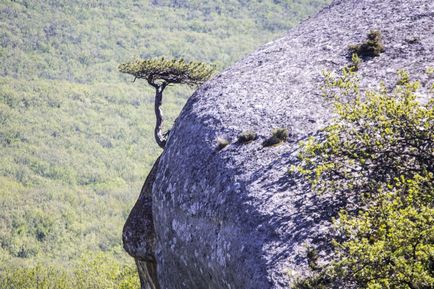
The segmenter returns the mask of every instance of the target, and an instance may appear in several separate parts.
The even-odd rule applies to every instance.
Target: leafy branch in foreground
[[[291,168],[292,173],[299,173],[308,180],[315,191],[344,197],[349,201],[346,209],[341,210],[334,224],[340,240],[333,242],[336,259],[326,266],[321,268],[312,276],[298,281],[297,288],[382,288],[423,289],[434,288],[434,101],[431,95],[427,101],[420,102],[415,98],[420,92],[420,82],[411,81],[408,72],[399,71],[399,79],[393,90],[389,91],[382,85],[380,89],[362,93],[355,75],[351,70],[345,70],[339,78],[326,73],[324,92],[332,101],[337,116],[334,123],[323,131],[321,138],[311,138],[301,145],[299,165]]]
[[[166,135],[162,133],[163,116],[161,108],[164,89],[169,85],[174,84],[185,84],[191,86],[198,86],[200,85],[210,78],[214,71],[214,67],[200,62],[186,62],[182,59],[177,59],[167,60],[163,58],[156,58],[154,59],[147,59],[143,60],[139,59],[128,63],[122,64],[118,67],[120,72],[130,74],[134,76],[134,80],[138,78],[146,80],[150,86],[154,87],[155,91],[155,103],[156,125],[154,134],[157,144],[162,148],[164,148],[167,140]]]

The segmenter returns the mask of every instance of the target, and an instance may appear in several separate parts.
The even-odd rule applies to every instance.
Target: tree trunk
[[[164,83],[154,88],[156,89],[155,102],[155,106],[154,106],[156,118],[156,124],[154,132],[155,139],[157,143],[163,150],[166,144],[166,138],[163,134],[162,129],[163,120],[163,116],[161,108],[163,95],[163,92],[167,84]]]

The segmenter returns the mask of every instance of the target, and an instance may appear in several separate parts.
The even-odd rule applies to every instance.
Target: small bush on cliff
[[[217,145],[216,148],[218,151],[222,150],[230,144],[230,141],[223,137],[218,137],[216,140]]]
[[[271,137],[270,137],[263,142],[263,146],[265,147],[274,146],[278,145],[282,143],[288,139],[289,135],[288,129],[284,128],[277,128],[273,130]]]
[[[420,82],[411,82],[408,73],[401,71],[399,80],[392,92],[383,86],[378,90],[361,93],[357,80],[351,71],[345,70],[342,77],[333,77],[327,73],[325,91],[327,96],[331,98],[337,115],[334,124],[325,129],[320,138],[311,138],[302,144],[299,158],[300,164],[290,169],[308,179],[315,192],[343,196],[347,199],[346,209],[341,210],[334,223],[339,237],[339,241],[334,241],[335,259],[327,266],[317,269],[313,276],[298,282],[298,288],[314,288],[425,289],[434,288],[434,100],[431,96],[427,102],[417,102],[416,97],[420,92]]]
[[[351,57],[354,53],[355,54],[361,58],[373,57],[377,57],[378,56],[385,51],[380,31],[370,31],[367,36],[367,40],[364,42],[360,44],[354,45],[350,45],[349,49]]]
[[[241,144],[246,144],[251,142],[257,139],[257,134],[253,131],[244,131],[238,135],[238,142]]]

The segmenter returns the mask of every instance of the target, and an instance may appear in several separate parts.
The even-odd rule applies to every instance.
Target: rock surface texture
[[[162,289],[244,289],[291,288],[292,277],[307,271],[306,246],[320,246],[320,256],[328,256],[320,245],[329,237],[330,219],[338,208],[338,201],[314,195],[298,180],[291,177],[287,171],[293,161],[300,140],[324,127],[332,116],[321,94],[322,70],[338,71],[349,63],[347,46],[363,42],[369,30],[380,30],[386,50],[381,56],[363,61],[359,71],[365,87],[377,85],[380,80],[396,81],[396,69],[407,68],[411,74],[423,80],[426,66],[434,66],[434,0],[336,0],[329,6],[291,31],[284,37],[264,46],[202,86],[189,100],[176,122],[158,165],[152,189],[153,218],[156,240],[153,254],[157,263],[158,280]],[[288,142],[276,147],[263,147],[262,143],[271,133],[273,128],[288,128],[290,135]],[[249,144],[236,144],[237,134],[250,129],[260,137]],[[216,137],[223,137],[232,142],[224,150],[216,151]],[[136,221],[138,225],[128,227],[132,234],[146,234],[146,229],[137,227],[143,224],[152,227],[145,222]],[[138,206],[129,223],[148,213],[139,211],[150,206]],[[139,243],[130,245],[140,248],[132,251],[147,256],[147,248],[140,250],[141,238],[135,238]]]

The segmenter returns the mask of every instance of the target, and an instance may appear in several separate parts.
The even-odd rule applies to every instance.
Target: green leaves
[[[334,76],[329,73],[325,73],[324,95],[331,100],[336,114],[335,123],[324,130],[320,138],[313,137],[302,143],[299,155],[299,165],[291,167],[291,173],[297,173],[305,177],[315,191],[345,197],[354,201],[350,210],[342,210],[334,223],[340,241],[334,241],[336,259],[314,276],[299,282],[299,288],[359,288],[389,288],[418,289],[433,288],[434,282],[434,108],[432,96],[428,102],[417,102],[417,96],[421,86],[418,81],[412,81],[409,73],[403,70],[398,72],[398,80],[393,90],[389,91],[382,85],[379,89],[361,93],[356,75],[352,70],[345,69],[341,76]]]
[[[427,180],[411,181],[407,184],[399,184],[379,195],[367,209],[357,215],[352,215],[345,212],[340,212],[337,230],[347,239],[336,247],[339,260],[333,265],[340,273],[335,277],[351,283],[357,284],[358,288],[430,288],[434,283],[434,277],[429,267],[434,255],[434,210],[431,203],[422,201],[426,196],[419,194],[424,190],[420,187],[427,185]],[[399,188],[403,185],[408,186],[406,190]],[[428,182],[434,181],[431,176]],[[414,195],[415,191],[418,196]]]
[[[434,144],[434,110],[432,100],[426,104],[420,104],[416,99],[416,93],[419,87],[419,82],[410,82],[407,76],[400,72],[401,77],[399,83],[390,94],[383,91],[368,91],[361,95],[355,75],[348,72],[335,80],[327,76],[324,91],[333,101],[333,105],[337,116],[333,125],[324,130],[325,142],[320,142],[315,139],[310,139],[303,144],[303,149],[300,153],[301,168],[305,169],[309,168],[311,173],[308,178],[314,177],[319,185],[316,189],[323,192],[328,186],[332,176],[347,176],[333,186],[341,193],[349,193],[346,187],[350,180],[357,181],[360,187],[356,194],[373,193],[365,189],[368,182],[378,188],[384,183],[402,175],[411,179],[418,171],[429,171],[433,169],[432,155]],[[314,162],[315,166],[309,167]]]
[[[211,77],[215,69],[214,67],[200,62],[186,62],[182,59],[177,59],[167,60],[163,58],[156,58],[152,59],[148,59],[144,60],[138,59],[128,63],[122,64],[119,67],[119,71],[123,73],[127,73],[132,75],[136,78],[146,79],[151,84],[155,84],[159,82],[170,84],[174,83],[185,84],[192,86],[200,85]]]

